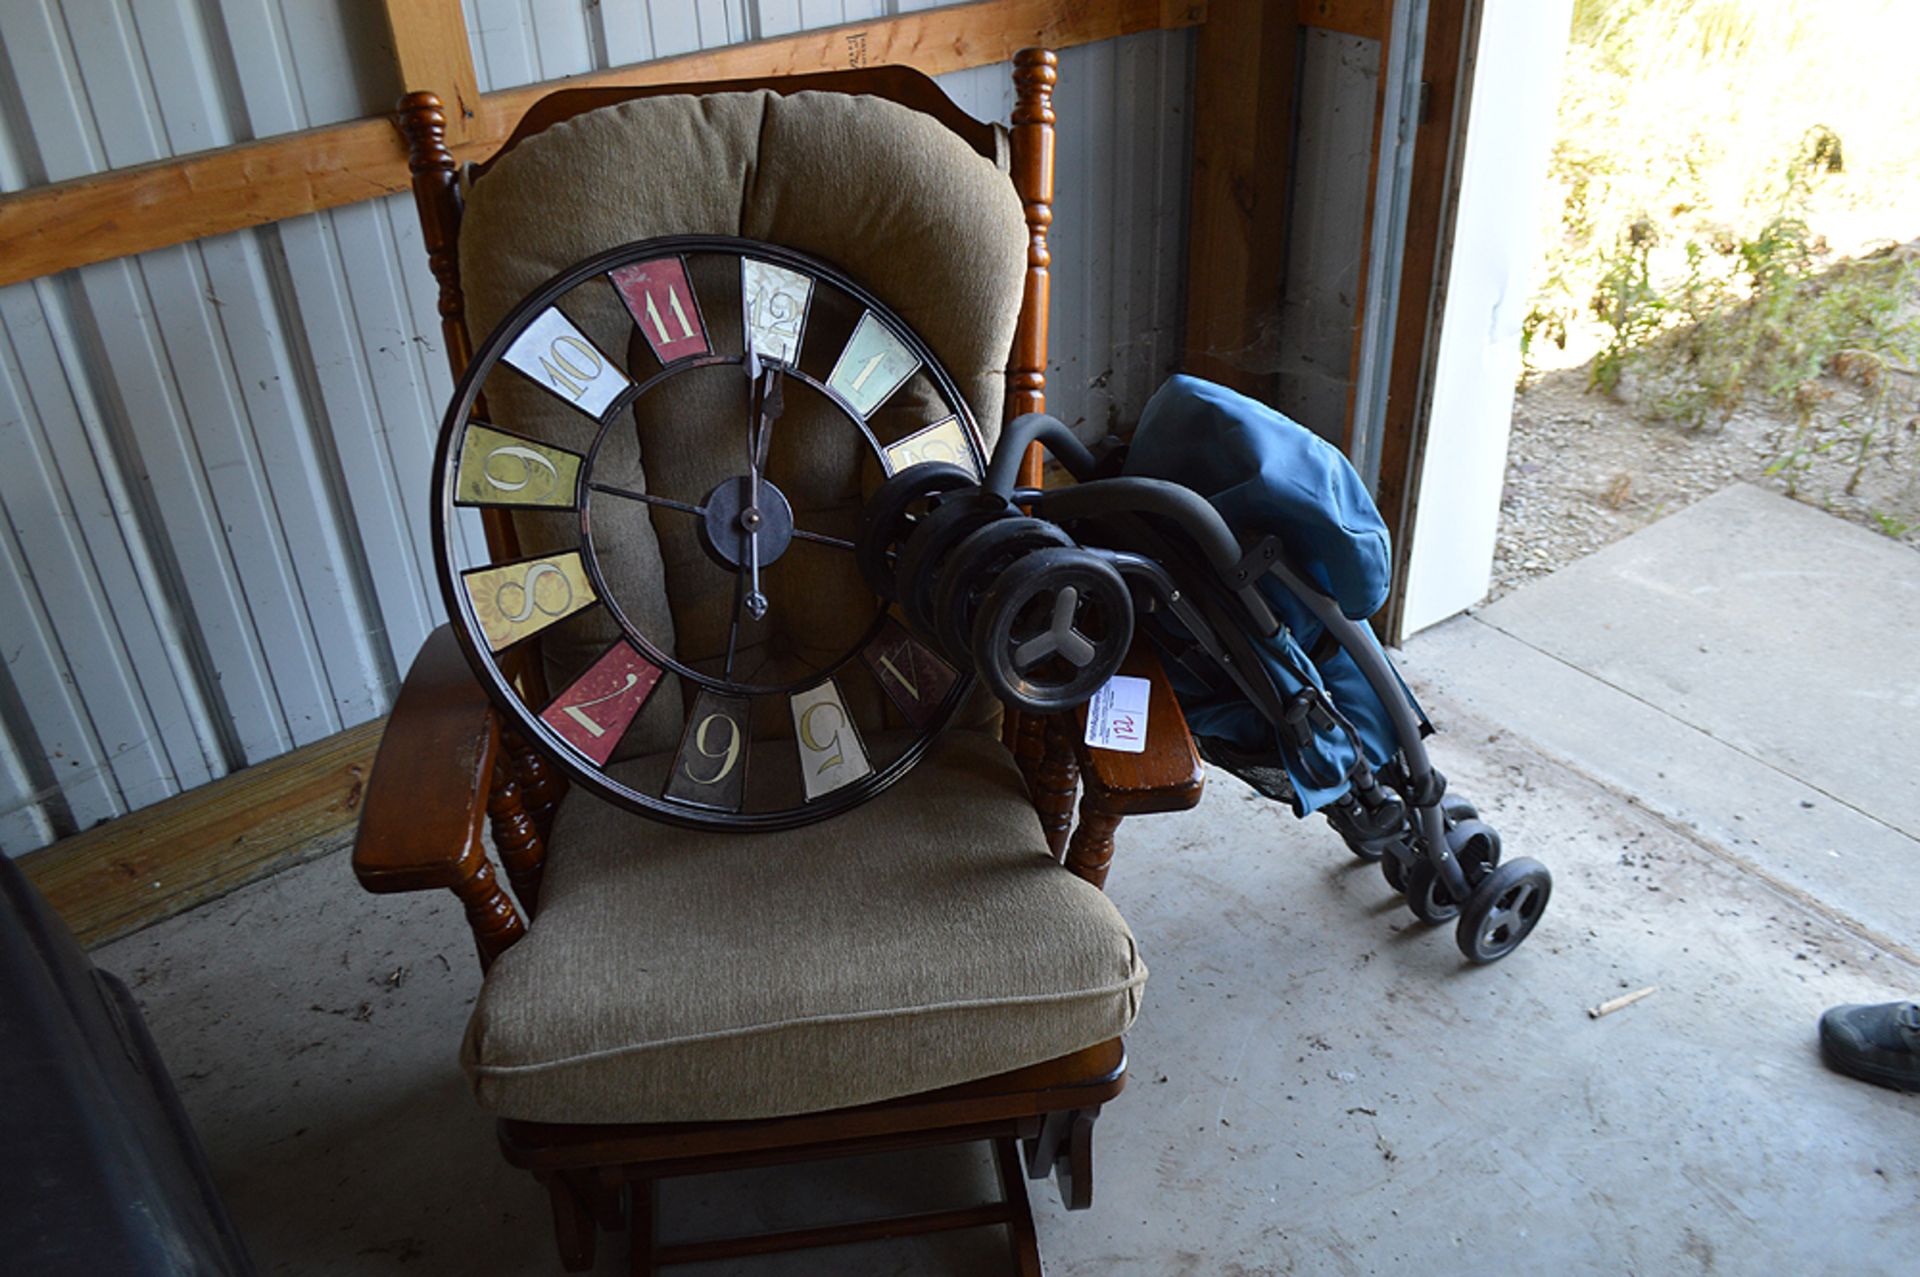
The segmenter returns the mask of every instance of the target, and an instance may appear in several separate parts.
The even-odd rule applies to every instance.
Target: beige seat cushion
[[[900,784],[849,815],[772,837],[697,833],[644,822],[579,793],[568,798],[557,820],[539,913],[527,935],[492,966],[471,1020],[462,1058],[482,1106],[507,1117],[546,1122],[660,1122],[759,1118],[862,1104],[971,1080],[1070,1053],[1120,1034],[1133,1019],[1146,975],[1128,928],[1106,896],[1052,861],[1018,773],[1000,743],[978,732],[951,731]]]

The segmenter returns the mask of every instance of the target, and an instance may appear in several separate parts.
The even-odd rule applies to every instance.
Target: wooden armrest
[[[374,763],[353,854],[353,867],[358,880],[370,892],[395,892],[458,887],[476,874],[475,856],[484,861],[482,833],[498,741],[498,726],[488,697],[476,679],[448,625],[431,633],[407,674]]]
[[[1187,810],[1197,804],[1204,789],[1204,767],[1171,686],[1149,641],[1138,637],[1119,672],[1150,681],[1147,733],[1144,751],[1138,754],[1085,746],[1086,707],[1077,711],[1076,752],[1088,800],[1104,814],[1123,816]]]

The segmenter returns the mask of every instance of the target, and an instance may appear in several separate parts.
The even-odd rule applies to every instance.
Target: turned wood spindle
[[[490,967],[494,959],[524,935],[525,927],[512,901],[498,883],[483,849],[476,840],[467,850],[456,869],[460,877],[450,888],[463,904],[474,935],[482,970]]]
[[[1082,798],[1078,820],[1068,844],[1065,860],[1066,867],[1077,876],[1097,887],[1104,888],[1115,852],[1115,835],[1124,817],[1102,810],[1096,803],[1095,795],[1089,789]]]
[[[1012,175],[1028,229],[1027,265],[1018,327],[1008,369],[1007,418],[1044,410],[1049,333],[1050,259],[1049,230],[1052,219],[1055,117],[1052,108],[1052,92],[1057,80],[1058,57],[1052,50],[1031,47],[1016,53],[1013,76],[1017,94],[1010,133]],[[1032,716],[1009,710],[1003,725],[1003,742],[1011,749],[1032,789],[1040,759],[1041,724]],[[1022,459],[1017,482],[1024,487],[1041,487],[1043,472],[1042,449],[1033,444]]]
[[[503,736],[504,750],[510,759],[514,777],[518,782],[527,813],[533,818],[543,837],[550,832],[554,815],[567,789],[567,782],[546,759],[518,734],[508,733]],[[544,699],[544,679],[540,679],[540,693]]]
[[[1018,333],[1008,374],[1010,412],[1014,415],[1045,411],[1045,374],[1047,369],[1050,261],[1049,230],[1052,219],[1054,152],[1054,119],[1051,94],[1057,81],[1058,57],[1051,49],[1029,48],[1016,53],[1014,76],[1016,95],[1011,132],[1014,186],[1021,199],[1029,233],[1028,260]],[[1042,454],[1036,444],[1024,458],[1019,482],[1024,486],[1039,486]]]
[[[1033,787],[1035,802],[1050,850],[1058,859],[1065,852],[1073,821],[1074,800],[1078,785],[1079,771],[1073,747],[1072,718],[1066,715],[1054,715],[1045,720],[1044,749]]]
[[[456,379],[463,373],[472,355],[464,317],[464,297],[458,275],[457,243],[460,215],[457,163],[446,144],[446,118],[441,100],[431,92],[412,92],[399,102],[400,126],[409,146],[409,164],[430,268],[439,286],[438,308],[449,362]]]
[[[515,895],[530,917],[536,913],[539,888],[544,865],[545,847],[541,832],[526,810],[521,787],[515,778],[511,764],[504,757],[496,759],[487,805],[494,841]]]

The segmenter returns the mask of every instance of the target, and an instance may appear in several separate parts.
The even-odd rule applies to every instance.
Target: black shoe
[[[1825,1061],[1831,1068],[1860,1079],[1902,1091],[1920,1091],[1920,1002],[1907,1001],[1872,1005],[1844,1005],[1827,1010],[1820,1020],[1820,1038]]]

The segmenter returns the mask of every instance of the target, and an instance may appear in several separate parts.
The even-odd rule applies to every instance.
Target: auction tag
[[[1085,742],[1088,746],[1138,754],[1144,751],[1150,687],[1149,679],[1117,674],[1094,695],[1088,704]]]

